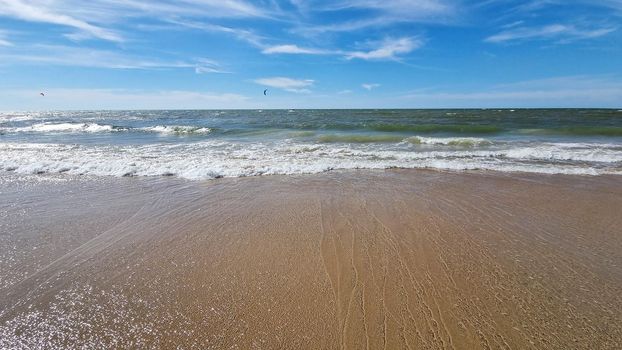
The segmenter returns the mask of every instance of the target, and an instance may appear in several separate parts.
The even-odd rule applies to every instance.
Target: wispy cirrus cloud
[[[377,17],[379,15],[387,19],[391,19],[395,21],[420,21],[427,22],[442,21],[455,14],[459,6],[459,2],[454,0],[343,0],[339,1],[322,2],[324,4],[316,4],[316,9],[322,11],[355,10],[359,10],[374,11],[373,15]]]
[[[595,5],[599,5],[602,6],[607,7],[616,11],[616,14],[621,15],[622,15],[622,1],[618,0],[602,0],[598,2],[594,2],[590,0],[583,0],[583,2],[588,3]]]
[[[275,88],[281,89],[287,91],[297,93],[309,93],[310,91],[308,88],[312,86],[315,81],[310,79],[296,79],[285,77],[269,77],[267,78],[262,78],[254,80],[255,83],[265,86]]]
[[[197,61],[190,65],[194,64],[195,72],[197,74],[202,74],[217,73],[221,74],[226,73],[228,74],[232,72],[224,69],[221,64],[213,60],[203,58],[195,60]]]
[[[0,16],[5,16],[27,21],[49,23],[71,27],[79,30],[89,35],[100,39],[119,42],[123,41],[122,37],[113,31],[91,24],[85,21],[63,13],[58,12],[51,8],[45,6],[46,3],[31,2],[22,0],[0,0]]]
[[[569,42],[577,40],[595,38],[606,35],[616,30],[614,27],[594,28],[589,29],[583,28],[579,28],[573,25],[555,24],[536,27],[513,27],[510,29],[502,31],[485,39],[486,42],[497,43],[526,40],[534,40],[553,39],[562,42]]]
[[[479,4],[482,8],[499,13],[496,19],[497,23],[507,22],[507,24],[496,26],[499,32],[484,38],[484,42],[499,43],[537,41],[548,41],[560,44],[566,44],[581,40],[586,40],[600,38],[616,31],[619,27],[619,17],[622,13],[622,0],[605,0],[601,1],[581,0],[488,0]]]
[[[456,2],[455,1],[441,0],[339,0],[335,1],[330,1],[326,8],[332,9],[357,8],[369,8],[381,10],[388,12],[401,13],[407,10],[424,12],[427,15],[435,13],[444,13],[453,8]]]
[[[35,45],[25,48],[21,47],[5,51],[0,53],[0,64],[58,65],[76,67],[119,69],[194,69],[197,74],[214,73],[230,73],[216,61],[204,58],[198,58],[193,61],[172,59],[168,60],[150,58],[113,51],[79,47],[56,45]]]
[[[527,1],[523,0],[489,0],[479,4],[484,6],[489,5],[502,5],[511,12],[517,12],[526,13],[535,12],[555,7],[580,6],[589,6],[595,8],[602,8],[617,11],[612,14],[622,15],[622,1],[618,0],[601,0],[597,1],[589,0],[531,0]]]
[[[352,20],[335,22],[331,23],[311,24],[307,23],[301,24],[291,29],[291,32],[305,36],[316,36],[328,33],[341,33],[354,32],[373,27],[377,27],[379,28],[393,25],[395,22],[391,20],[391,21],[381,17],[373,17],[371,18],[367,18]]]
[[[87,38],[94,38],[116,42],[126,41],[123,34],[112,28],[129,19],[146,18],[158,21],[175,20],[180,21],[185,19],[208,18],[269,18],[272,14],[266,6],[259,7],[243,0],[185,0],[181,1],[165,0],[142,1],[138,0],[92,0],[88,1],[76,0],[50,0],[46,1],[28,0],[0,0],[0,16],[31,22],[37,22],[53,24],[73,28],[78,32],[64,34],[72,40],[81,40]]]
[[[216,24],[200,22],[199,21],[191,20],[167,19],[166,23],[172,24],[180,27],[181,28],[185,28],[198,30],[206,32],[217,33],[224,33],[233,36],[239,40],[244,41],[256,47],[263,48],[267,46],[263,42],[267,39],[251,30],[240,28],[235,28]]]
[[[231,16],[254,17],[268,17],[270,12],[266,10],[266,7],[258,7],[249,2],[241,0],[185,0],[184,2],[192,6],[196,6],[204,8],[205,10],[209,10],[219,12],[219,14],[212,14],[216,16]],[[184,3],[179,5],[183,7]],[[176,4],[180,2],[172,2]]]
[[[8,35],[8,33],[4,31],[0,30],[0,46],[13,46],[13,43],[11,42],[7,39]]]
[[[291,29],[292,32],[308,36],[316,36],[325,33],[341,33],[359,31],[374,28],[384,28],[405,23],[449,23],[458,19],[461,9],[461,1],[457,0],[350,0],[334,1],[317,0],[303,3],[296,0],[299,9],[306,14],[305,18],[300,20],[297,26]],[[346,20],[334,21],[325,21],[326,14],[340,13],[347,13]],[[317,16],[322,21],[314,20]]]

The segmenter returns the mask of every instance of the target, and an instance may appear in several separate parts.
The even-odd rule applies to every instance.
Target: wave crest
[[[480,138],[434,138],[418,136],[413,136],[404,140],[412,144],[442,145],[452,146],[467,147],[471,147],[491,145],[493,143],[489,140]]]
[[[7,128],[4,130],[11,132],[25,132],[48,133],[78,133],[82,132],[89,133],[106,132],[119,131],[123,129],[110,125],[105,125],[94,123],[40,123],[29,126],[11,128]]]
[[[206,127],[189,126],[169,125],[160,125],[156,126],[140,128],[141,131],[151,132],[163,134],[184,135],[189,135],[194,134],[198,135],[211,133],[213,129]]]
[[[135,128],[93,123],[54,123],[46,122],[22,127],[0,128],[0,131],[12,133],[88,133],[111,132],[129,132],[133,131],[157,133],[171,135],[189,135],[194,134],[198,135],[211,133],[212,129],[206,127],[177,125],[162,125],[147,127]]]

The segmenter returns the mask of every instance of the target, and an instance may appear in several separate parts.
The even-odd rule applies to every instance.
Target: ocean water
[[[429,168],[459,170],[481,169],[509,172],[555,173],[592,175],[613,174],[622,175],[622,110],[552,109],[472,110],[249,110],[10,112],[0,113],[0,175],[4,172],[27,174],[61,173],[102,176],[174,176],[190,179],[202,179],[279,174],[317,173],[337,169]]]

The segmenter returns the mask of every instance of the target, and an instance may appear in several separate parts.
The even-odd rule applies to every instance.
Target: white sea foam
[[[448,137],[442,138],[436,137],[432,137],[413,136],[404,140],[410,143],[415,144],[442,145],[472,147],[486,145],[490,145],[493,143],[489,140],[481,138],[463,137]]]
[[[279,174],[317,173],[335,169],[431,168],[459,170],[481,169],[543,173],[588,174],[622,174],[622,147],[614,145],[574,144],[514,145],[510,148],[488,149],[461,148],[457,149],[416,150],[404,145],[361,144],[349,145],[297,143],[291,141],[244,143],[212,140],[190,143],[123,146],[0,143],[0,170],[9,171],[25,174],[52,173],[85,174],[108,176],[153,176],[172,175],[189,179],[206,179],[218,177],[234,177]]]
[[[9,128],[3,128],[4,131],[11,132],[25,132],[48,133],[74,133],[85,132],[89,133],[104,132],[109,132],[117,130],[111,125],[102,125],[95,123],[51,123],[47,122],[45,123],[40,123],[29,126]]]
[[[205,127],[188,126],[178,125],[162,125],[132,129],[133,128],[116,127],[112,125],[100,124],[91,122],[85,123],[56,123],[47,122],[21,127],[8,127],[0,128],[0,131],[12,133],[87,133],[110,132],[135,131],[157,133],[165,135],[177,135],[206,134],[210,133],[212,129]]]
[[[212,129],[206,127],[186,126],[164,125],[140,128],[140,130],[148,132],[152,132],[164,134],[206,134],[211,133]]]
[[[570,143],[546,143],[540,145],[526,146],[513,148],[505,151],[503,155],[508,158],[525,160],[562,161],[613,163],[622,162],[622,145],[608,144]]]
[[[37,115],[32,113],[13,112],[11,113],[0,113],[0,124],[7,122],[15,122],[26,121],[36,119],[39,117]]]

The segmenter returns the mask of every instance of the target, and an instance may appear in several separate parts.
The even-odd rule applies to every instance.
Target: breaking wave
[[[88,133],[111,132],[148,132],[172,135],[208,134],[213,130],[206,127],[175,125],[161,125],[146,127],[135,128],[103,124],[91,123],[51,123],[47,122],[21,127],[10,127],[0,128],[0,131],[7,133]]]
[[[140,128],[139,130],[148,132],[152,132],[164,134],[182,135],[201,134],[207,134],[212,132],[212,129],[206,127],[186,126],[179,126],[161,125],[149,127]]]
[[[77,133],[84,132],[89,133],[104,132],[108,132],[124,130],[123,128],[112,126],[114,125],[102,125],[95,123],[40,123],[29,126],[8,128],[2,128],[2,131],[19,133],[23,132],[38,133]]]
[[[179,144],[153,144],[137,146],[124,146],[0,143],[0,170],[26,174],[54,173],[83,174],[106,176],[174,176],[190,179],[202,179],[280,174],[296,174],[317,173],[335,169],[433,168],[457,170],[485,169],[512,172],[516,171],[525,172],[600,175],[598,174],[622,174],[622,147],[617,145],[572,143],[566,144],[547,143],[536,145],[529,144],[515,145],[509,148],[489,149],[458,148],[441,150],[437,149],[414,151],[406,145],[400,147],[394,145],[361,143],[355,144],[303,144],[288,142],[239,144],[234,142],[212,140],[200,142]]]
[[[395,142],[399,142],[403,140],[403,137],[388,135],[325,135],[318,137],[318,141],[324,143],[378,143]]]
[[[492,141],[480,138],[434,138],[428,137],[414,136],[406,139],[407,142],[414,144],[442,145],[453,146],[470,147],[491,145]]]

